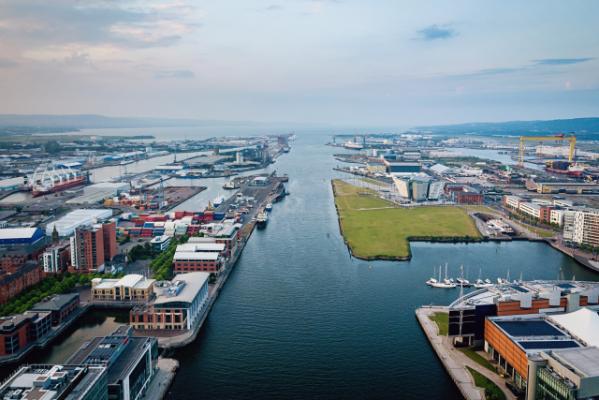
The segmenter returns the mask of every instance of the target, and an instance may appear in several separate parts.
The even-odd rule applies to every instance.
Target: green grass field
[[[495,368],[488,360],[471,348],[459,348],[459,350],[465,354],[468,357],[482,366],[493,372],[496,372]]]
[[[439,335],[444,336],[448,335],[448,313],[440,312],[435,312],[434,314],[430,315],[429,314],[429,319],[433,321],[437,324],[439,331]]]
[[[344,237],[356,257],[367,259],[384,258],[392,259],[397,258],[406,258],[410,257],[409,238],[441,240],[455,238],[464,239],[479,239],[480,235],[474,222],[463,208],[448,206],[425,206],[409,208],[397,207],[392,203],[377,197],[375,193],[371,190],[354,186],[340,180],[334,180],[335,200]]]

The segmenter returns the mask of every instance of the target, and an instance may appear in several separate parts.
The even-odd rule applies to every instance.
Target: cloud
[[[449,25],[439,25],[435,24],[424,28],[417,31],[416,39],[426,41],[431,41],[443,39],[448,39],[457,36],[458,32]]]
[[[195,77],[195,75],[192,71],[188,70],[160,70],[155,73],[155,79],[191,79]]]
[[[111,44],[127,48],[161,47],[171,45],[181,39],[183,35],[190,32],[199,25],[192,17],[194,9],[176,2],[167,6],[150,2],[91,0],[83,2],[68,0],[54,0],[50,2],[31,0],[4,0],[0,9],[0,38],[16,43],[21,47],[29,49],[46,45],[70,44],[75,43],[93,45]]]
[[[547,65],[551,66],[562,65],[569,65],[587,62],[595,59],[591,57],[582,57],[580,58],[552,58],[533,60],[536,65]]]

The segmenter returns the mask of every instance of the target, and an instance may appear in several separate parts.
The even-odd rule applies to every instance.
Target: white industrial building
[[[79,209],[71,212],[59,219],[50,223],[46,227],[46,235],[51,236],[55,228],[55,226],[59,236],[70,236],[75,232],[76,228],[93,224],[99,221],[105,220],[112,217],[112,210],[108,209]]]

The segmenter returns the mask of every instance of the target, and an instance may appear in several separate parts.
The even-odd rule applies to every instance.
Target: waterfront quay
[[[186,346],[195,340],[235,265],[252,233],[255,228],[257,214],[264,211],[266,205],[280,200],[286,194],[283,182],[287,181],[288,177],[277,177],[274,172],[273,174],[248,177],[238,190],[215,209],[214,213],[228,213],[236,211],[243,199],[251,199],[240,216],[240,221],[235,245],[231,247],[230,253],[223,262],[222,268],[214,275],[215,279],[209,286],[205,303],[201,306],[202,310],[199,317],[191,327],[183,332],[170,330],[156,329],[135,329],[135,335],[142,336],[152,336],[158,338],[158,345],[164,349],[173,349]]]

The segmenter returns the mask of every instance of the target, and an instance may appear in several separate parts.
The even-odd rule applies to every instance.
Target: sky
[[[353,125],[409,126],[481,121],[523,120],[599,116],[599,1],[505,1],[293,0],[141,1],[119,0],[0,0],[0,114],[100,114],[112,116],[176,117],[244,121],[280,121]]]

